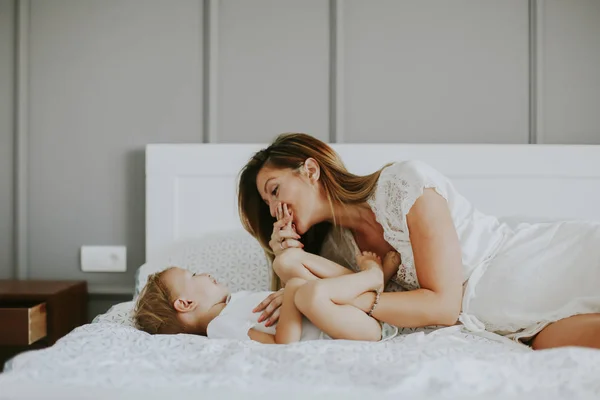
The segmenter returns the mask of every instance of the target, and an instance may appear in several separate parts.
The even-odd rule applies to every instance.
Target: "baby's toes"
[[[385,255],[384,259],[384,263],[390,265],[399,266],[400,262],[401,262],[401,258],[398,252],[394,251],[390,251]]]

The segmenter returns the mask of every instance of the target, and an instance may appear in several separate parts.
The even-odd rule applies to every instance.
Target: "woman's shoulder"
[[[429,164],[423,161],[414,159],[392,162],[383,168],[380,178],[389,179],[395,178],[408,180],[415,179],[423,179],[429,177],[433,177],[442,174]]]
[[[429,164],[420,160],[405,160],[403,161],[394,162],[383,168],[378,181],[378,191],[383,190],[387,192],[393,189],[396,191],[415,191],[419,192],[424,188],[432,187],[438,190],[445,193],[450,183],[449,179],[435,168]]]
[[[383,169],[379,178],[376,189],[368,202],[371,207],[377,215],[392,219],[392,214],[406,215],[419,197],[421,196],[426,188],[432,188],[448,201],[452,188],[450,181],[442,174],[433,167],[427,163],[419,160],[407,160],[392,163]]]
[[[383,228],[388,242],[398,250],[406,243],[410,243],[407,216],[419,197],[423,195],[425,189],[433,189],[447,201],[454,196],[452,187],[448,179],[433,167],[425,162],[418,160],[407,160],[392,163],[382,170],[376,187],[371,196],[367,201],[377,220]]]

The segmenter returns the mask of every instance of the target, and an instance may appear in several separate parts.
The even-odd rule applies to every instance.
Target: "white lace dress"
[[[401,254],[402,262],[397,275],[385,291],[412,290],[419,288],[406,217],[412,206],[425,188],[433,188],[446,199],[461,243],[463,267],[464,293],[460,321],[471,332],[489,331],[516,340],[530,338],[550,323],[575,314],[600,312],[600,223],[579,221],[555,223],[522,224],[513,229],[496,218],[480,212],[456,190],[448,178],[427,164],[415,160],[392,164],[382,172],[375,192],[368,203],[383,228],[385,240]],[[349,230],[341,228],[333,231],[325,241],[321,253],[325,257],[356,270],[353,254],[357,248],[352,234]]]

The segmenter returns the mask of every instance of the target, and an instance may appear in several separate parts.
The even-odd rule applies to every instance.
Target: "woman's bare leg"
[[[307,280],[313,280],[323,278],[328,278],[351,274],[353,271],[323,257],[309,253],[297,248],[290,248],[281,253],[273,262],[273,268],[276,273],[284,284],[291,279],[295,277]]]
[[[358,308],[352,305],[353,301],[362,294],[369,291],[381,290],[384,277],[380,259],[375,254],[365,252],[357,258],[361,272],[346,275],[327,279],[309,281],[296,292],[295,303],[299,310],[314,324],[320,329],[333,338],[338,339],[377,341],[381,339],[381,326],[379,322]]]
[[[584,314],[569,317],[558,321],[549,325],[545,328],[536,336],[532,342],[532,349],[539,350],[558,347],[573,346],[579,346],[595,348],[600,348],[600,313]]]

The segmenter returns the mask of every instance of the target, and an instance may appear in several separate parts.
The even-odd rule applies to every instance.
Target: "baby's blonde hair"
[[[178,313],[173,306],[174,299],[169,289],[165,284],[163,278],[165,273],[175,267],[171,267],[160,272],[150,275],[146,284],[139,296],[134,312],[134,318],[137,328],[151,334],[176,334],[185,332],[185,327],[178,317]]]

